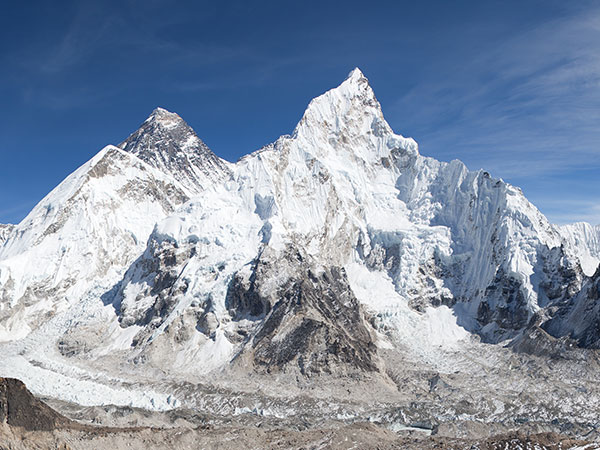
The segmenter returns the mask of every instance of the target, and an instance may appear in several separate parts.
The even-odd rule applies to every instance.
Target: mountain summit
[[[459,161],[443,162],[421,155],[415,140],[393,133],[365,76],[356,68],[341,85],[312,100],[294,132],[230,165],[215,155],[178,115],[159,108],[119,147],[108,146],[46,196],[20,225],[3,228],[0,239],[0,351],[4,356],[0,375],[20,377],[38,393],[85,405],[114,404],[156,409],[200,408],[214,415],[257,414],[286,419],[309,416],[313,420],[381,421],[393,428],[425,423],[429,430],[461,420],[479,424],[488,420],[522,425],[521,413],[537,417],[543,428],[585,423],[597,406],[587,392],[598,377],[593,369],[599,338],[597,229],[584,225],[564,229],[552,225],[518,189],[484,171],[470,171]],[[562,378],[562,391],[550,387]],[[572,399],[566,412],[563,398]]]
[[[353,153],[361,156],[366,162],[381,157],[381,148],[371,155],[363,152],[370,146],[360,142],[371,137],[378,138],[388,135],[393,135],[391,128],[385,120],[381,108],[367,79],[357,67],[352,71],[341,85],[312,100],[308,106],[302,118],[295,129],[293,137],[300,140],[308,140],[306,148],[317,147],[314,143],[318,139],[325,143],[336,142],[335,148],[345,147]],[[416,152],[417,146],[415,142],[411,140],[405,143],[406,147],[411,147],[411,151]]]
[[[228,164],[214,154],[181,117],[162,108],[156,108],[141,126],[124,141],[118,147],[136,156],[152,166],[173,177],[193,192],[199,192],[212,183],[222,181],[229,173]]]

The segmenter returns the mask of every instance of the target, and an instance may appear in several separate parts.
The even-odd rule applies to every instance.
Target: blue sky
[[[104,146],[121,142],[159,105],[180,114],[218,155],[232,161],[292,131],[311,98],[340,83],[352,68],[359,66],[369,79],[394,131],[417,139],[422,154],[444,160],[461,159],[472,169],[482,168],[518,186],[555,224],[581,220],[600,222],[600,2],[537,0],[509,1],[261,1],[179,2],[156,0],[107,2],[63,1],[12,2],[3,6],[0,20],[0,222],[18,222],[52,188]]]

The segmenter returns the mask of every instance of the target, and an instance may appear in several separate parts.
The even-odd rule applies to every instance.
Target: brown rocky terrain
[[[41,401],[34,397],[20,380],[9,378],[0,378],[0,423],[13,427],[17,427],[29,431],[51,431],[60,428],[75,424],[61,415]]]
[[[110,427],[85,424],[68,419],[32,395],[20,380],[0,377],[0,450],[59,449],[117,449],[122,448],[146,450],[151,448],[164,449],[301,449],[349,449],[353,448],[370,449],[476,449],[486,450],[535,449],[583,449],[590,450],[600,448],[598,444],[573,440],[555,433],[524,434],[515,432],[478,440],[445,438],[437,436],[428,436],[413,430],[395,432],[373,423],[356,423],[349,425],[326,423],[304,429],[292,430],[288,427],[279,427],[274,423],[252,425],[233,422],[223,426],[203,425],[194,425],[187,421],[186,426],[164,427]]]

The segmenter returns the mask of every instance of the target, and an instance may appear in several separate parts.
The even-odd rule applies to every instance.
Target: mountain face
[[[325,264],[341,267],[354,263],[388,277],[401,297],[417,310],[432,306],[446,305],[453,308],[461,326],[480,335],[486,340],[494,343],[517,334],[538,310],[573,295],[580,289],[583,278],[577,256],[564,247],[560,233],[523,196],[521,191],[482,172],[469,172],[461,162],[443,163],[419,155],[415,141],[393,134],[365,77],[356,71],[339,87],[312,101],[294,133],[241,160],[233,170],[234,185],[217,191],[214,199],[191,200],[187,207],[156,227],[146,252],[123,280],[116,301],[120,306],[121,326],[135,323],[163,329],[181,310],[197,304],[199,314],[212,314],[217,323],[227,322],[230,328],[238,325],[227,310],[226,299],[230,280],[244,272],[249,279],[257,275],[249,268],[265,249],[284,256],[286,246],[298,246]],[[207,272],[219,274],[209,285],[200,282]],[[239,223],[225,225],[232,214],[239,218]]]
[[[563,303],[552,308],[550,312],[552,317],[543,324],[543,328],[551,335],[557,337],[567,336],[576,341],[579,346],[586,348],[600,349],[600,266],[595,273],[584,285],[580,292],[574,297]]]
[[[116,276],[135,259],[144,246],[153,224],[147,217],[165,217],[188,199],[186,192],[179,184],[132,155],[109,145],[71,175],[39,203],[25,219],[12,230],[10,237],[0,249],[0,340],[12,340],[27,334],[59,312],[69,308]]]
[[[122,149],[136,156],[146,163],[172,177],[192,192],[198,194],[210,184],[222,182],[229,174],[228,163],[216,156],[198,137],[194,131],[177,114],[169,112],[161,108],[156,108],[140,128],[118,146]]]
[[[546,339],[569,339],[582,348],[598,349],[598,230],[585,225],[554,227],[516,188],[484,171],[471,172],[460,161],[442,162],[420,155],[415,141],[393,133],[365,76],[356,68],[341,85],[312,100],[293,133],[231,164],[215,156],[179,116],[159,108],[119,147],[108,146],[59,185],[14,229],[0,228],[0,337],[7,360],[3,373],[28,377],[27,383],[46,395],[94,405],[98,397],[156,409],[170,409],[179,403],[230,411],[188,391],[178,398],[164,391],[169,383],[215,383],[225,389],[249,390],[249,374],[272,380],[286,389],[322,389],[305,380],[346,377],[348,385],[336,383],[330,392],[349,392],[366,381],[373,398],[406,400],[407,368],[438,373],[434,386],[450,386],[456,364],[470,372],[477,354],[494,354],[476,364],[517,358],[503,352],[506,343],[539,355]],[[492,417],[491,411],[466,407],[458,386],[447,393],[467,417]],[[447,410],[428,402],[426,409],[401,414],[418,422],[426,412],[441,421]],[[39,380],[50,374],[60,384],[67,380],[77,393],[53,390]],[[514,391],[498,380],[498,399],[512,398]],[[148,386],[142,393],[127,383]],[[438,388],[430,387],[427,395],[438,396]],[[108,388],[103,379],[119,380]],[[439,373],[448,374],[447,382],[440,382]],[[386,421],[399,413],[385,412]],[[539,405],[520,399],[534,409]],[[158,387],[156,378],[168,380]]]

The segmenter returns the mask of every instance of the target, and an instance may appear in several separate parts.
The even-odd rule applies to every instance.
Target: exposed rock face
[[[207,187],[209,183],[222,181],[230,172],[226,162],[215,155],[180,116],[160,108],[156,108],[140,128],[118,146],[124,150],[135,155],[152,166],[170,175],[192,191],[197,193]]]
[[[580,292],[576,295],[552,307],[548,313],[550,318],[542,324],[543,329],[553,336],[558,337],[566,336],[572,339],[580,346],[584,348],[600,349],[600,266],[595,274],[587,280]]]
[[[0,423],[4,423],[14,427],[18,427],[33,431],[50,431],[68,425],[70,421],[39,400],[34,397],[20,380],[9,378],[0,378]]]
[[[257,369],[272,372],[296,369],[303,375],[326,373],[339,375],[354,371],[377,371],[376,348],[370,327],[365,320],[360,305],[348,283],[344,268],[317,266],[312,259],[298,249],[287,248],[284,255],[271,259],[263,254],[256,262],[248,283],[244,283],[238,276],[234,279],[228,297],[228,304],[234,317],[265,317],[242,352],[250,352]]]
[[[146,289],[140,291],[134,301],[123,302],[122,298],[126,295],[122,290],[117,293],[117,302],[120,306],[120,318],[121,326],[125,327],[135,324],[144,326],[150,324],[153,328],[172,311],[175,305],[174,299],[179,295],[185,293],[187,289],[187,285],[185,281],[178,282],[178,266],[193,256],[193,248],[180,248],[176,243],[168,241],[152,241],[145,253],[126,275],[126,279],[141,280],[145,282]],[[149,308],[145,303],[149,298],[152,302]]]
[[[567,336],[555,337],[549,334],[542,328],[533,322],[529,327],[522,332],[522,334],[512,341],[510,345],[512,349],[518,352],[542,357],[550,360],[559,359],[569,359],[576,358],[580,355],[572,351],[578,343]]]

